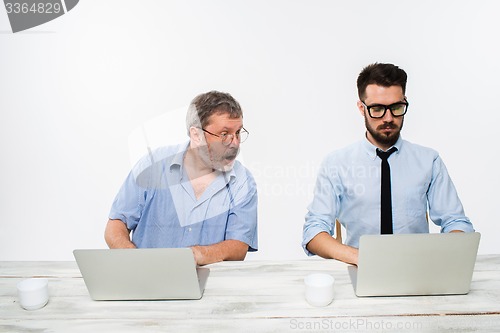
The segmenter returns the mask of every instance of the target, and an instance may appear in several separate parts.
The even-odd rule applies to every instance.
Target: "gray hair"
[[[228,113],[230,118],[240,118],[244,116],[240,105],[230,94],[216,91],[209,91],[211,92],[204,93],[197,96],[193,99],[188,109],[186,117],[186,125],[188,137],[190,134],[190,127],[196,127],[203,128],[208,125],[210,117],[214,114]]]

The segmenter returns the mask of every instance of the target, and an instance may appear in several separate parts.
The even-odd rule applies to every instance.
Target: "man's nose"
[[[240,143],[240,139],[235,133],[233,136],[232,134],[230,145],[229,143],[229,147],[239,147]]]
[[[393,116],[392,112],[388,106],[385,111],[385,113],[382,119],[385,122],[392,122],[394,120],[394,116]]]

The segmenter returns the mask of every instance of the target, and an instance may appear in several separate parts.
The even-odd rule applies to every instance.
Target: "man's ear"
[[[189,129],[190,138],[191,142],[196,143],[194,144],[199,145],[201,144],[203,140],[201,136],[201,132],[198,127],[191,126]]]
[[[365,116],[365,108],[362,102],[360,101],[358,101],[357,104],[358,109],[363,117]]]

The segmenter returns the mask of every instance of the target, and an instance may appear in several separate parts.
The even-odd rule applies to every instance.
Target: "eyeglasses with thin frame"
[[[244,128],[242,128],[234,133],[234,134],[223,133],[219,134],[215,134],[208,131],[206,129],[200,128],[201,129],[206,133],[207,133],[213,136],[218,137],[220,138],[223,145],[225,146],[229,146],[235,137],[239,140],[240,143],[244,142],[248,137],[249,136],[249,132]]]
[[[405,97],[404,102],[399,102],[388,105],[379,104],[375,104],[368,106],[362,100],[361,102],[367,109],[369,114],[371,118],[383,118],[388,108],[394,117],[400,117],[406,114],[409,104]]]

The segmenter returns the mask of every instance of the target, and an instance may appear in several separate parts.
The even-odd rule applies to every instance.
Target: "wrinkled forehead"
[[[210,126],[214,128],[226,129],[230,129],[234,128],[238,129],[243,126],[243,119],[241,115],[230,112],[222,111],[217,111],[208,117],[207,122],[205,126]]]

